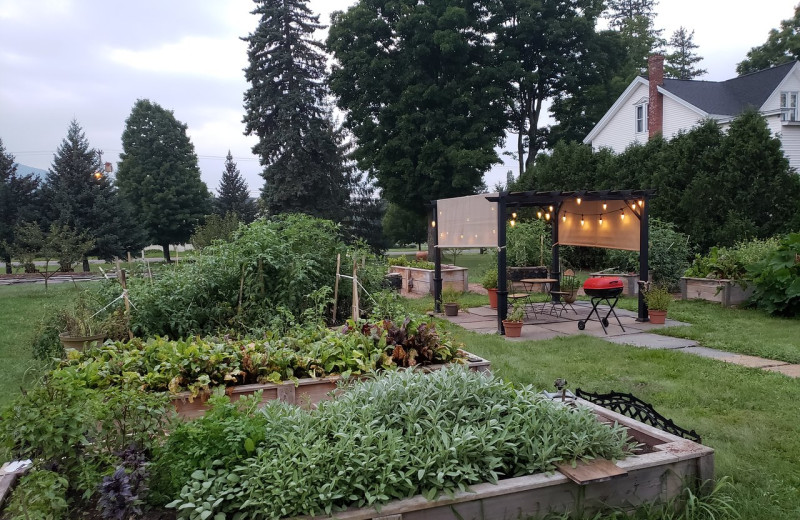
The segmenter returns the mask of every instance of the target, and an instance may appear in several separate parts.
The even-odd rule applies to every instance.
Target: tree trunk
[[[6,274],[12,274],[11,259],[10,255],[8,254],[6,255],[5,255],[3,259],[5,263],[5,266]]]
[[[82,260],[82,264],[83,272],[87,272],[87,274],[90,270],[90,268],[88,256],[84,256]]]
[[[168,263],[171,263],[170,250],[169,244],[162,244],[162,247],[165,261]]]

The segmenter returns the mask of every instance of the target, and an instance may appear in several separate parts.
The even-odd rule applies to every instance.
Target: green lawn
[[[84,284],[61,283],[51,284],[46,293],[43,284],[26,284],[0,287],[0,352],[0,405],[4,405],[18,395],[21,385],[30,383],[36,379],[42,371],[32,357],[31,342],[35,329],[45,312],[48,306],[65,306],[80,291]]]

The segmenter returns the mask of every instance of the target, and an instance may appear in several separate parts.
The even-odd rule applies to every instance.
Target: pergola
[[[517,208],[538,208],[542,218],[550,222],[553,246],[550,276],[558,281],[552,289],[560,290],[559,245],[591,246],[639,251],[640,282],[648,282],[649,200],[655,196],[654,190],[582,190],[577,191],[547,191],[505,192],[432,201],[430,225],[433,229],[435,257],[434,292],[436,313],[441,311],[442,278],[441,273],[441,248],[496,247],[498,252],[498,332],[504,334],[502,322],[507,316],[506,222],[510,220],[513,226]],[[648,321],[647,310],[642,291],[639,291],[638,314],[637,321]]]

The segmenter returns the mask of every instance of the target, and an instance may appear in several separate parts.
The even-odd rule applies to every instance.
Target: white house
[[[668,140],[682,130],[689,130],[705,118],[712,118],[725,128],[729,122],[747,108],[754,107],[764,116],[773,134],[781,139],[783,149],[792,166],[800,172],[800,118],[798,98],[800,94],[800,62],[792,62],[720,82],[664,78],[663,56],[655,55],[648,59],[648,78],[638,77],[634,80],[583,141],[596,149],[607,147],[619,153],[634,142],[643,143],[656,134],[660,134]]]

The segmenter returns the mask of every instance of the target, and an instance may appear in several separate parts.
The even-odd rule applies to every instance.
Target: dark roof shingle
[[[710,114],[719,115],[736,116],[749,107],[760,108],[789,72],[796,62],[792,61],[785,64],[734,78],[721,82],[690,80],[664,79],[663,88],[669,92]]]

